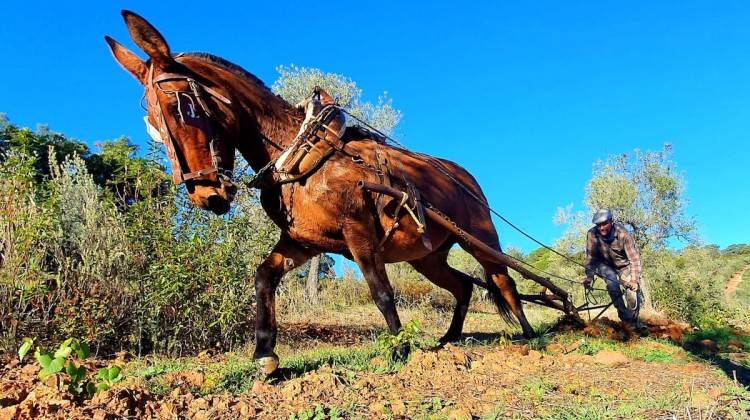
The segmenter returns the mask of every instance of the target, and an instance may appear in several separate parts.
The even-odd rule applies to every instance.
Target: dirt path
[[[725,291],[725,295],[730,295],[734,293],[741,282],[746,272],[750,266],[747,266],[742,270],[734,274],[731,278],[727,284]]]

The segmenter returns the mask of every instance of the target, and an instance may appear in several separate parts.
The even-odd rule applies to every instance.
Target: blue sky
[[[39,123],[89,144],[125,135],[142,146],[146,139],[139,103],[142,87],[113,60],[103,39],[106,33],[135,51],[119,12],[123,8],[132,10],[154,23],[175,51],[209,51],[246,68],[270,85],[278,78],[278,65],[315,67],[352,78],[372,102],[385,90],[405,116],[397,129],[398,139],[411,149],[451,159],[467,167],[482,184],[493,208],[545,244],[560,237],[564,228],[553,223],[557,208],[573,203],[575,210],[581,210],[585,184],[591,177],[593,162],[610,154],[661,149],[665,141],[674,144],[674,161],[685,174],[689,213],[696,216],[704,242],[721,246],[750,242],[750,226],[748,222],[750,166],[750,1],[574,2],[468,2],[459,7],[453,2],[345,2],[323,7],[317,2],[258,2],[131,1],[30,3],[9,0],[0,9],[0,88],[0,110],[16,125],[34,128]],[[501,241],[528,252],[537,246],[497,220]]]

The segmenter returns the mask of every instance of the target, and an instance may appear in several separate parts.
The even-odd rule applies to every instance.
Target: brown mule
[[[359,129],[347,129],[341,146],[309,174],[295,181],[273,185],[261,190],[261,205],[282,233],[272,252],[258,268],[254,277],[257,301],[255,358],[269,374],[278,367],[278,358],[274,352],[277,336],[275,291],[283,275],[320,252],[337,253],[355,261],[362,271],[376,305],[383,315],[391,333],[396,334],[401,326],[391,285],[386,274],[385,263],[406,261],[431,281],[451,292],[457,301],[451,324],[441,341],[456,341],[461,334],[473,287],[471,277],[450,267],[447,262],[448,250],[457,243],[477,259],[488,275],[487,284],[501,315],[510,322],[514,314],[527,338],[535,334],[525,316],[517,289],[505,266],[475,248],[463,238],[431,220],[426,221],[423,230],[419,219],[392,198],[356,187],[359,181],[388,185],[400,191],[420,194],[422,201],[439,210],[456,225],[494,250],[500,251],[499,241],[481,190],[474,178],[463,168],[455,163],[390,146]],[[144,86],[148,99],[148,122],[168,148],[176,182],[185,182],[190,199],[199,207],[221,215],[228,211],[236,190],[231,178],[236,148],[257,173],[270,167],[294,140],[304,119],[304,113],[272,93],[259,79],[237,66],[211,54],[195,53],[173,55],[163,36],[143,18],[129,11],[122,11],[131,37],[150,59],[146,62],[111,38],[106,39],[116,60]]]

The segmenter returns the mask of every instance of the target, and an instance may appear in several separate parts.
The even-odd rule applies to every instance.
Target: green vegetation
[[[87,343],[74,338],[69,338],[62,343],[54,353],[49,353],[42,347],[37,347],[34,355],[41,368],[39,378],[44,379],[50,376],[62,373],[66,374],[64,381],[68,391],[75,396],[92,396],[96,393],[108,389],[122,378],[120,367],[116,365],[100,369],[98,373],[94,378],[100,381],[98,384],[88,380],[88,370],[82,365],[77,365],[72,356],[77,355],[79,364],[83,362],[90,356],[91,352]],[[21,360],[33,343],[32,339],[25,338],[24,343],[19,350]]]

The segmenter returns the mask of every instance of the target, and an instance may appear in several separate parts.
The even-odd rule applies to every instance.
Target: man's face
[[[612,220],[596,224],[596,227],[599,233],[603,236],[607,236],[612,228]]]

